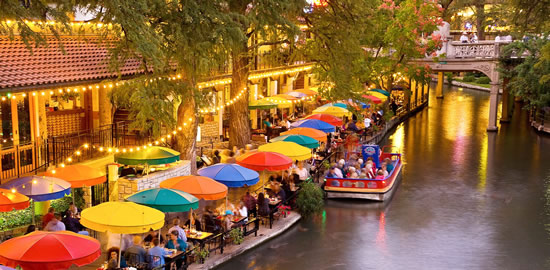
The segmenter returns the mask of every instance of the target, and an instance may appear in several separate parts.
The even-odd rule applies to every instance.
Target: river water
[[[280,236],[222,265],[219,269],[475,269],[550,269],[550,233],[545,228],[545,224],[550,224],[550,136],[538,135],[529,127],[524,112],[516,108],[511,123],[500,126],[498,133],[486,133],[489,104],[489,94],[482,92],[454,87],[445,91],[445,99],[437,100],[431,92],[429,107],[396,128],[386,142],[402,149],[404,164],[402,181],[393,199],[385,203],[367,203],[363,201],[327,201],[323,215],[314,221],[302,221]]]

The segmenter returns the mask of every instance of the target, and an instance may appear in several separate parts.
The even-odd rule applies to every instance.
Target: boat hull
[[[327,183],[325,185],[324,189],[326,193],[326,197],[330,199],[336,198],[351,199],[362,199],[376,201],[385,201],[391,199],[401,179],[401,175],[402,165],[400,160],[399,160],[391,175],[384,180],[366,179],[350,179],[328,178],[326,179]],[[345,187],[341,183],[346,182],[352,183],[352,187]],[[369,186],[373,186],[375,182],[376,187],[369,188]]]

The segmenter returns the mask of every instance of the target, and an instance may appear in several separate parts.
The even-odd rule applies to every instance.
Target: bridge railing
[[[501,41],[497,42],[493,41],[478,41],[480,42],[472,43],[450,42],[446,42],[443,47],[438,53],[446,53],[446,58],[449,59],[496,59],[499,57],[501,48],[506,45],[512,41]]]

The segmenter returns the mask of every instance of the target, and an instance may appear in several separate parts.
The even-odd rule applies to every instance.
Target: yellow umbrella
[[[385,95],[381,93],[373,91],[368,91],[367,94],[368,95],[374,96],[380,99],[384,102],[388,97]]]
[[[272,97],[266,97],[265,100],[277,104],[278,108],[290,108],[293,102],[294,101],[291,101],[279,96],[276,96]]]
[[[328,106],[326,107],[320,107],[314,110],[313,113],[314,114],[327,114],[332,115],[337,117],[350,116],[353,114],[349,111],[347,109],[336,106]]]
[[[163,227],[165,215],[161,211],[131,202],[106,202],[90,208],[82,210],[80,224],[90,229],[101,232],[107,232],[125,234],[137,234],[149,232],[150,229],[157,230]]]
[[[270,143],[262,145],[258,148],[259,151],[268,152],[274,152],[282,154],[294,160],[299,160],[297,161],[306,160],[311,158],[311,150],[296,143],[292,142],[281,141]]]

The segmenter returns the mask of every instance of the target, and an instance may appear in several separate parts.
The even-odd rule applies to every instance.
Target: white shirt
[[[239,215],[242,217],[247,217],[248,215],[246,206],[241,207],[243,208],[238,209]],[[248,220],[248,218],[244,218],[246,219],[243,221],[247,222]]]
[[[185,232],[181,227],[177,226],[172,226],[168,231],[169,234],[173,231],[175,230],[178,231],[178,239],[180,239],[184,241],[185,242],[187,242],[187,240]]]
[[[468,37],[465,35],[461,35],[460,40],[462,42],[468,42]]]
[[[338,179],[339,178],[344,178],[343,175],[342,171],[338,168],[335,168],[335,173]]]
[[[372,120],[370,118],[366,117],[365,116],[364,121],[365,128],[369,128],[370,126],[370,124]]]
[[[299,179],[301,180],[305,180],[309,177],[309,173],[307,169],[305,168],[301,168],[303,169],[296,168],[295,170],[298,175],[299,175]]]

